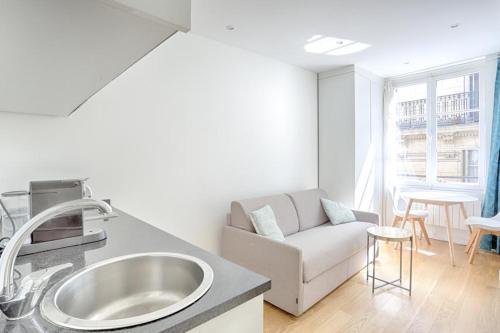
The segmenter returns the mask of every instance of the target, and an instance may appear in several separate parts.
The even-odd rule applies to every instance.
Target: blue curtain
[[[487,186],[482,209],[482,217],[491,217],[497,214],[500,210],[500,128],[500,58],[497,61],[497,69],[495,86],[492,130],[491,137],[491,147]],[[500,243],[496,236],[490,235],[486,235],[481,240],[480,246],[484,249],[495,251],[500,254]]]

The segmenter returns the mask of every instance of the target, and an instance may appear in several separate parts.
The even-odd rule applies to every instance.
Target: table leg
[[[401,241],[400,250],[400,265],[399,280],[401,286],[402,284],[402,243]]]
[[[449,205],[445,203],[444,207],[445,211],[445,215],[447,226],[447,230],[449,246],[450,256],[452,266],[455,266],[454,244],[453,239],[452,230],[451,219],[450,221]]]
[[[428,245],[432,245],[431,244],[426,228],[425,223],[425,219],[419,219],[419,223],[421,231],[424,235],[424,237]]]
[[[366,262],[367,260],[366,269],[366,280],[368,283],[369,267],[369,234],[367,234],[367,257]]]
[[[465,207],[464,203],[462,201],[460,204],[460,209],[465,221],[468,217]],[[470,225],[467,225],[470,232],[472,235],[472,229]]]
[[[374,293],[375,285],[375,271],[376,259],[375,261],[376,253],[376,244],[377,240],[374,236],[373,251],[372,268],[372,294]]]
[[[426,238],[426,242],[427,240],[428,245],[430,245],[430,241],[429,241],[427,233],[425,229],[425,225],[422,229],[422,225],[421,227],[420,234],[420,239],[422,239],[422,236],[425,230],[424,238],[425,236]],[[427,203],[423,204],[425,205],[425,210],[428,211],[428,205]],[[425,223],[425,219],[424,217],[423,223]]]
[[[412,284],[412,270],[413,246],[413,237],[411,237],[410,240],[411,245],[410,250],[410,274],[409,291],[409,296],[411,296]]]
[[[418,238],[417,236],[415,223],[416,223],[415,219],[412,219],[411,226],[412,224],[412,232],[414,240],[415,246],[415,251],[419,252],[418,251]]]

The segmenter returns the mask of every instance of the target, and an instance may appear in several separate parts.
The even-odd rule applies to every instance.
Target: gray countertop
[[[271,286],[270,280],[240,266],[234,264],[139,220],[121,211],[117,211],[120,216],[108,222],[100,224],[106,231],[108,238],[100,242],[50,251],[19,257],[16,262],[16,268],[23,276],[33,271],[68,262],[74,263],[74,271],[102,260],[128,254],[146,252],[175,252],[187,254],[197,257],[207,262],[212,268],[214,272],[214,281],[208,292],[200,299],[190,306],[172,315],[150,323],[119,330],[125,332],[185,332],[269,290]],[[0,313],[0,332],[78,332],[53,325],[42,318],[37,307],[34,314],[27,318],[16,321],[7,321],[4,316]],[[50,283],[49,287],[56,283],[67,276],[55,276]]]

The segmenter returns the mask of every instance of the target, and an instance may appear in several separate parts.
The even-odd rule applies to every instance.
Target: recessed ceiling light
[[[226,25],[225,28],[226,30],[231,31],[235,30],[235,27],[232,25]]]
[[[455,24],[451,24],[449,27],[453,29],[459,27],[460,25],[460,23],[453,23]]]
[[[354,53],[359,52],[365,49],[370,47],[371,45],[350,40],[324,36],[320,35],[315,35],[308,39],[306,44],[304,46],[305,51],[311,53],[333,55],[342,55]]]

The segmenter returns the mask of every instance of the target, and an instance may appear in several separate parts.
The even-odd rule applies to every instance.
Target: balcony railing
[[[466,183],[477,183],[479,179],[478,176],[438,176],[437,179],[440,182],[445,182]],[[427,175],[420,174],[402,173],[398,173],[397,176],[403,178],[405,178],[409,180],[425,180],[426,176]]]
[[[426,126],[426,99],[417,99],[419,100],[414,100],[402,102],[397,104],[397,124],[400,129],[404,129],[423,128]]]
[[[438,126],[446,126],[464,124],[479,123],[479,100],[478,91],[467,92],[440,96],[437,97],[436,109],[437,121]],[[406,101],[397,104],[397,124],[400,129],[411,129],[424,128],[426,125],[426,99],[419,99],[417,100]]]

